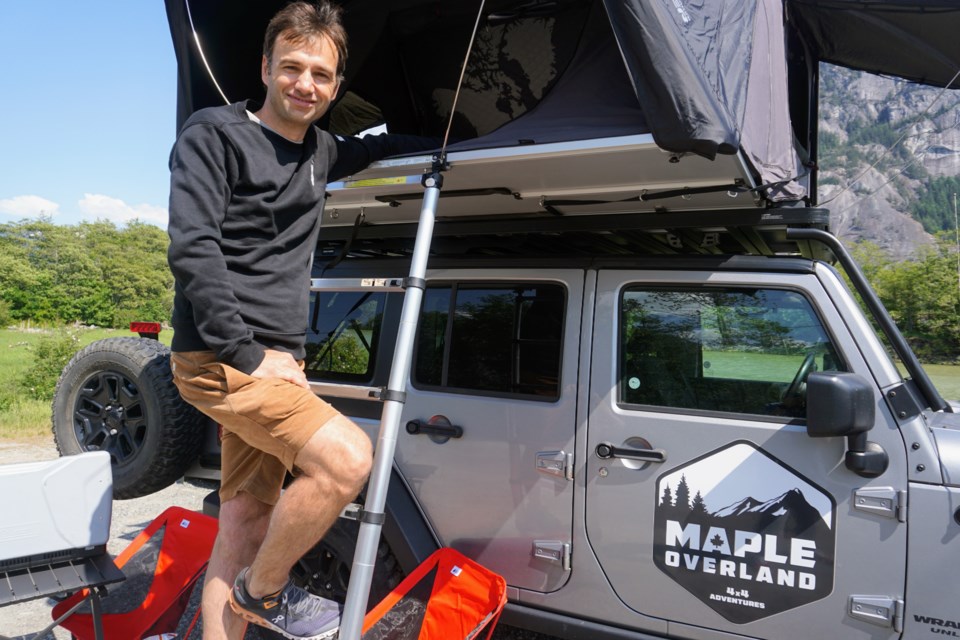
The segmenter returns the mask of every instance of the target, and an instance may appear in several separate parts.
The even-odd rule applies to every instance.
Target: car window
[[[559,393],[565,294],[563,287],[555,284],[472,284],[431,285],[425,291],[417,339],[414,378],[417,386],[491,394],[509,394],[541,399],[557,399]]]
[[[311,304],[311,315],[307,332],[305,368],[308,378],[348,382],[368,382],[372,380],[375,363],[376,346],[379,339],[386,294],[367,292],[315,292]]]
[[[696,289],[628,288],[622,295],[620,309],[619,396],[621,403],[740,413],[800,417],[805,416],[805,377],[814,371],[841,371],[846,369],[812,305],[799,292],[776,289]]]

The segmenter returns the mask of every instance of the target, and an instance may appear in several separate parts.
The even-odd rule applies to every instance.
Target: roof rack
[[[833,262],[833,255],[819,243],[787,238],[787,228],[813,228],[829,230],[829,209],[807,207],[782,208],[581,215],[485,216],[436,218],[432,255],[620,255],[666,255],[677,254],[781,256],[790,254]],[[318,256],[381,257],[410,255],[418,226],[412,223],[386,224],[368,224],[361,219],[354,226],[322,227],[318,246]]]

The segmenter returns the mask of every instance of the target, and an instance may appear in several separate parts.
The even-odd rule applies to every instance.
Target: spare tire
[[[153,339],[125,337],[100,340],[82,349],[68,362],[57,383],[52,406],[52,429],[57,448],[61,455],[70,455],[88,451],[104,450],[111,453],[114,497],[120,499],[136,498],[161,490],[179,479],[197,458],[208,419],[182,400],[172,380],[169,348]]]

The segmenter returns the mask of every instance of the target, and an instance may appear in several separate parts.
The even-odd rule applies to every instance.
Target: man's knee
[[[307,476],[325,475],[329,477],[348,493],[353,493],[351,498],[359,492],[369,475],[372,465],[372,445],[368,436],[349,419],[338,415],[329,421],[313,435],[297,458],[297,464]]]

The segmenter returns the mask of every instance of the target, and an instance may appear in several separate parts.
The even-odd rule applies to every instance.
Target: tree
[[[661,502],[661,506],[666,507],[673,507],[673,497],[671,489],[669,485],[670,484],[666,484],[662,495]]]
[[[54,225],[48,218],[0,225],[0,298],[12,320],[31,320],[52,324],[78,322],[103,326],[122,327],[134,319],[160,321],[168,319],[172,308],[173,278],[166,264],[167,237],[164,231],[151,225],[135,222],[119,229],[109,222],[102,221],[69,226]]]
[[[679,510],[689,510],[691,506],[690,503],[690,490],[684,475],[682,475],[676,491],[675,507]]]
[[[958,286],[957,257],[954,235],[942,231],[937,237],[937,245],[925,251],[917,260],[894,262],[875,245],[866,242],[858,243],[851,251],[860,264],[865,275],[912,348],[923,361],[934,363],[951,363],[960,359],[960,290]]]
[[[707,512],[706,506],[699,490],[698,490],[695,495],[692,502],[691,507],[692,512],[696,514],[706,514]]]
[[[954,205],[954,194],[960,194],[960,177],[952,176],[942,176],[930,179],[926,184],[925,188],[918,193],[918,198],[911,207],[911,213],[915,219],[919,221],[929,233],[954,230],[955,226]]]
[[[172,310],[173,290],[173,278],[166,262],[168,239],[164,231],[152,225],[135,222],[122,229],[117,229],[109,223],[99,222],[81,225],[88,246],[97,259],[107,285],[108,296],[112,309],[111,325],[123,326],[134,320],[151,321],[162,321],[168,319]]]

